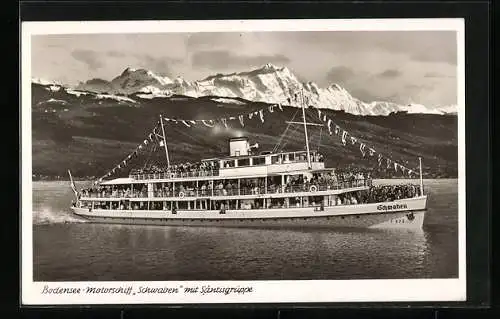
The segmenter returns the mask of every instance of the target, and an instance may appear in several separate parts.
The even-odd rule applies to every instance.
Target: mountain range
[[[213,75],[199,81],[188,81],[180,77],[172,79],[168,77],[158,75],[149,70],[143,69],[126,68],[122,73],[110,81],[96,78],[80,83],[74,87],[70,87],[40,79],[32,79],[33,83],[46,86],[47,90],[56,91],[62,89],[71,94],[79,95],[84,94],[92,94],[102,98],[108,98],[133,103],[137,101],[158,98],[169,98],[180,95],[195,98],[211,96],[234,101],[236,99],[254,102],[277,103],[295,107],[299,107],[303,104],[325,109],[340,111],[356,115],[386,116],[393,113],[455,114],[458,108],[454,105],[442,107],[429,107],[419,104],[402,105],[397,103],[380,101],[364,102],[354,97],[344,88],[337,84],[333,84],[325,88],[319,87],[315,82],[301,82],[293,72],[286,67],[279,67],[272,64],[266,64],[260,68],[246,72]]]

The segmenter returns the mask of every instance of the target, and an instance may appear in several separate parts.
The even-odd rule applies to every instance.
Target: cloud
[[[185,41],[185,46],[188,51],[200,49],[213,49],[217,47],[229,45],[233,47],[239,47],[243,40],[242,40],[246,33],[228,32],[204,32],[198,33],[189,34]]]
[[[197,67],[203,67],[213,69],[229,69],[237,67],[248,67],[259,66],[267,63],[284,64],[289,63],[290,59],[286,56],[282,54],[249,56],[250,55],[239,55],[226,50],[211,50],[207,51],[199,51],[194,53],[191,59],[192,66]]]
[[[428,72],[424,74],[425,79],[426,78],[454,78],[454,76],[450,75],[446,75],[441,73],[435,72]]]
[[[442,62],[454,65],[458,64],[457,63],[457,50],[447,50],[443,48],[435,48],[431,50],[423,50],[412,55],[411,54],[411,59],[422,62]]]
[[[415,90],[431,90],[435,88],[433,85],[427,84],[408,84],[404,86],[406,89]]]
[[[398,77],[402,75],[402,72],[398,70],[393,69],[389,69],[382,72],[380,73],[376,76],[383,78],[394,78]]]
[[[362,101],[366,102],[379,101],[387,100],[387,98],[388,97],[379,95],[362,88],[358,88],[350,90],[351,95],[356,98],[357,98]]]
[[[90,70],[96,70],[104,66],[97,52],[90,50],[74,50],[71,54],[72,57],[77,60],[87,65]]]
[[[125,57],[126,55],[126,54],[120,51],[115,50],[111,50],[106,52],[106,55],[110,57]]]
[[[142,63],[143,67],[156,73],[166,76],[172,76],[173,72],[172,73],[171,65],[178,64],[183,61],[180,59],[169,57],[158,57],[146,54],[141,55],[137,55],[136,58]]]
[[[356,75],[356,73],[350,68],[343,66],[336,66],[331,68],[328,72],[326,76],[326,80],[329,84],[333,83],[337,83],[342,84],[348,82],[353,79]]]

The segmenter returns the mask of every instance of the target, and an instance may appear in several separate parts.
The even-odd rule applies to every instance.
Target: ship
[[[423,193],[422,164],[420,157],[420,183],[410,186],[411,192],[396,197],[373,200],[366,200],[374,188],[371,176],[364,174],[358,174],[347,179],[336,177],[336,167],[325,167],[325,157],[319,152],[309,150],[308,125],[322,125],[306,122],[305,106],[302,106],[302,121],[288,123],[303,126],[305,139],[305,150],[286,151],[258,151],[258,144],[251,144],[248,137],[235,137],[228,140],[228,153],[219,157],[202,159],[196,163],[171,165],[163,120],[160,115],[161,133],[160,145],[164,148],[166,167],[160,170],[150,171],[131,170],[128,176],[101,181],[90,189],[77,191],[69,170],[71,187],[76,195],[70,209],[74,214],[91,222],[102,223],[210,227],[250,227],[381,228],[422,229],[427,207],[427,195]]]

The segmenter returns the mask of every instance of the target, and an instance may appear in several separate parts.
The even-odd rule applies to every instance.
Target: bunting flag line
[[[213,123],[213,121],[201,120],[204,125],[208,127],[212,127],[211,128],[215,126]],[[209,122],[211,123],[208,123]]]
[[[244,126],[244,117],[248,115],[248,119],[252,119],[254,116],[258,116],[263,124],[265,121],[265,112],[273,113],[276,107],[278,107],[280,111],[283,111],[282,105],[280,104],[274,104],[270,105],[266,108],[263,108],[259,110],[254,111],[250,113],[242,114],[231,116],[227,118],[219,119],[215,120],[216,121],[220,122],[227,128],[229,124],[228,120],[230,121],[238,119],[242,127]],[[195,120],[180,119],[176,119],[164,117],[165,122],[183,123],[186,127],[191,127],[201,122],[204,126],[211,127],[215,126],[214,120]],[[324,119],[326,122],[326,115]],[[156,135],[155,131],[153,135]]]
[[[334,129],[335,135],[338,135],[341,130],[342,132],[342,145],[346,146],[348,139],[350,139],[352,146],[359,142],[360,146],[359,148],[364,158],[368,153],[371,158],[377,153],[375,149],[367,146],[365,143],[363,143],[355,137],[350,135],[346,130],[343,130],[329,118],[318,108],[318,117],[324,121],[327,122],[327,126],[329,130],[330,135],[332,135],[331,126],[334,125]],[[396,171],[398,171],[398,166],[403,175],[406,171],[410,175],[415,172],[395,161],[393,161],[388,158],[383,157],[382,154],[378,154],[378,166],[380,167],[382,164],[382,159],[386,159],[387,169],[389,169],[392,163]],[[407,163],[407,161],[404,162]]]

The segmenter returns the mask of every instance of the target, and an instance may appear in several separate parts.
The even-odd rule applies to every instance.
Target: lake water
[[[35,281],[116,281],[230,280],[381,279],[420,278],[458,278],[458,196],[456,179],[425,180],[426,192],[430,194],[424,228],[420,231],[359,229],[355,230],[335,229],[321,230],[217,228],[113,225],[91,224],[73,216],[69,208],[73,195],[68,182],[33,182],[33,268]]]

